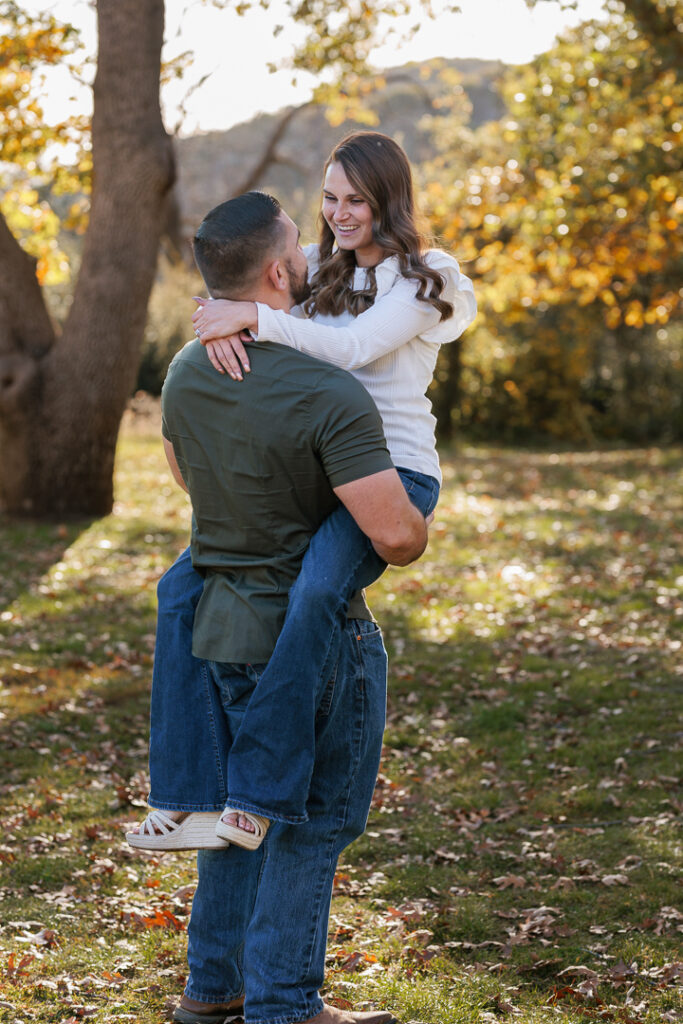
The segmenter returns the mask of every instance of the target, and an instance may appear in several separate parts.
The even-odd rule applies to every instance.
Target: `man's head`
[[[199,228],[193,242],[195,260],[212,297],[263,301],[276,308],[288,309],[293,304],[301,302],[308,296],[306,259],[299,243],[299,231],[275,198],[265,193],[253,191],[220,204],[208,213]]]

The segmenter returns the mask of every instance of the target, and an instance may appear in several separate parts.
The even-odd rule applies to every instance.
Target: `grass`
[[[342,1006],[391,1006],[403,1021],[458,1024],[504,1020],[656,1024],[682,1019],[676,960],[683,918],[677,907],[680,728],[683,451],[679,448],[556,453],[476,447],[444,455],[444,488],[429,550],[419,565],[389,572],[371,592],[372,607],[384,628],[391,666],[385,753],[367,834],[347,851],[339,868],[330,928],[327,997]],[[188,507],[165,468],[154,420],[128,420],[120,445],[114,514],[103,520],[73,524],[0,523],[0,698],[2,830],[0,837],[0,1023],[134,1022],[153,1024],[168,1018],[167,1002],[183,990],[186,934],[194,875],[193,855],[139,855],[122,840],[123,823],[141,816],[146,794],[146,739],[157,578],[187,541]]]

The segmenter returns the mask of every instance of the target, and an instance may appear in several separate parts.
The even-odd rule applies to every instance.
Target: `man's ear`
[[[267,267],[266,275],[269,285],[279,292],[287,292],[289,288],[289,280],[285,265],[283,261],[279,259],[275,259]]]

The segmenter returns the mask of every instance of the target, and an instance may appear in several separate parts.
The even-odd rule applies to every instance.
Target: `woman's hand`
[[[238,334],[244,330],[258,331],[258,315],[256,303],[251,302],[233,301],[220,299],[208,300],[194,295],[193,299],[199,304],[192,317],[195,332],[200,340],[204,344]]]
[[[196,336],[205,347],[212,365],[221,373],[227,372],[234,380],[243,380],[243,373],[250,373],[250,362],[242,341],[252,341],[249,329],[257,330],[258,324],[257,308],[255,303],[247,302],[235,302],[228,300],[208,300],[198,296],[193,296],[199,307],[192,316]]]
[[[239,335],[233,335],[229,337],[206,342],[205,346],[209,359],[216,370],[221,373],[227,372],[233,380],[243,380],[242,368],[246,374],[250,372],[250,365],[246,350]],[[246,334],[244,339],[249,341],[250,335]]]

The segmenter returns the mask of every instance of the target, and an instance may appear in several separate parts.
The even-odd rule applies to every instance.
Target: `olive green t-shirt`
[[[174,357],[162,391],[163,434],[173,445],[178,464],[192,500],[193,518],[191,547],[193,564],[206,578],[195,617],[193,651],[197,657],[224,662],[260,662],[269,659],[283,623],[289,590],[296,577],[310,537],[338,503],[332,488],[392,467],[378,412],[368,393],[350,374],[284,346],[266,341],[250,346],[251,371],[241,383],[215,371],[199,341],[191,341]],[[361,596],[349,609],[349,616],[371,618]]]

